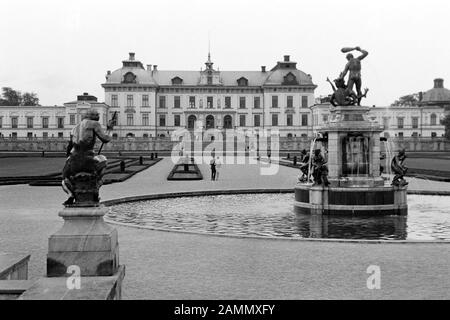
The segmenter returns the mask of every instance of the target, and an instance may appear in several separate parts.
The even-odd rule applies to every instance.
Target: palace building
[[[296,62],[291,61],[287,55],[268,71],[264,65],[259,71],[220,71],[214,68],[209,54],[203,70],[197,71],[172,71],[158,70],[157,66],[147,65],[146,69],[141,62],[136,60],[134,53],[130,53],[128,60],[124,60],[121,68],[113,72],[107,71],[106,82],[102,85],[105,90],[105,103],[110,106],[109,113],[118,112],[118,136],[123,137],[127,136],[144,137],[168,137],[173,130],[180,128],[193,129],[197,126],[207,129],[257,128],[278,129],[281,137],[309,136],[312,129],[310,106],[314,104],[314,91],[316,87],[310,75],[298,69]]]
[[[102,85],[105,91],[105,102],[98,102],[97,98],[87,93],[78,96],[76,100],[65,103],[61,106],[0,106],[0,137],[13,139],[20,138],[37,139],[68,138],[72,129],[81,119],[82,114],[89,108],[96,108],[100,115],[100,122],[105,126],[116,112],[116,125],[112,134],[114,138],[128,138],[143,139],[159,137],[169,137],[172,131],[182,128],[193,130],[197,128],[222,130],[229,129],[277,129],[281,138],[313,137],[315,127],[328,122],[330,103],[316,103],[314,92],[316,87],[310,75],[298,69],[297,64],[286,55],[269,70],[264,65],[257,71],[220,71],[214,65],[209,54],[204,68],[199,71],[175,71],[159,70],[157,65],[147,65],[145,69],[143,63],[135,59],[135,53],[130,53],[128,59],[123,61],[121,68],[106,73],[106,81]],[[450,109],[450,90],[444,88],[443,79],[436,79],[433,88],[421,94],[421,100],[417,106],[375,107],[370,109],[370,117],[386,127],[383,135],[394,137],[442,137],[446,129],[439,122]]]

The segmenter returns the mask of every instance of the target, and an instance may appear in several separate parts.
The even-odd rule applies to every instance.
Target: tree
[[[441,124],[445,126],[445,138],[450,140],[450,114],[448,114],[445,118],[441,120]]]
[[[27,92],[22,95],[22,104],[25,106],[35,106],[39,104],[39,98],[38,98],[36,93],[31,92]]]
[[[3,99],[2,104],[5,105],[5,104],[11,106],[17,106],[21,105],[22,101],[22,96],[20,92],[20,91],[13,90],[12,88],[8,87],[3,87],[2,89],[2,93]]]
[[[401,97],[393,103],[392,102],[391,106],[410,106],[419,105],[417,104],[421,101],[419,99],[420,93],[416,93],[407,95]]]

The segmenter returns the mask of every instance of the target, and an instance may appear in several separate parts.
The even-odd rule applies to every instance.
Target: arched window
[[[215,127],[214,122],[214,117],[212,115],[208,115],[206,118],[206,129],[210,129]]]
[[[232,127],[232,117],[230,115],[226,115],[224,118],[224,123],[223,127],[226,129],[231,129]]]
[[[124,75],[123,82],[126,83],[136,83],[136,77],[132,72],[128,72]]]
[[[287,138],[291,138],[294,136],[290,133],[288,133],[287,136]]]
[[[188,118],[188,129],[194,129],[195,127],[195,123],[197,119],[195,115],[190,115]]]
[[[132,133],[127,133],[126,136],[128,138],[133,138],[134,136],[134,134]]]
[[[113,133],[112,136],[113,139],[117,139],[118,137],[117,133]]]
[[[148,134],[143,134],[143,138],[147,139],[148,138]]]
[[[431,114],[430,119],[430,123],[432,126],[437,125],[437,118],[436,114],[432,113],[434,114]]]

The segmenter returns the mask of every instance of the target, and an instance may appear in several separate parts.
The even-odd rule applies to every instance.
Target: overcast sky
[[[298,68],[312,75],[314,83],[318,85],[316,96],[331,93],[325,77],[336,78],[343,69],[346,61],[340,49],[345,46],[359,46],[369,51],[369,55],[363,62],[363,86],[370,89],[366,105],[388,105],[401,95],[431,89],[435,77],[445,78],[445,87],[450,87],[450,1],[446,0],[380,0],[376,1],[348,0],[266,1],[232,0],[221,1],[207,0],[148,1],[52,0],[2,0],[0,26],[0,87],[9,86],[21,91],[35,91],[42,105],[59,105],[73,100],[78,93],[89,92],[104,101],[104,95],[101,85],[105,80],[106,70],[117,70],[129,52],[136,52],[136,58],[146,64],[157,64],[160,70],[200,70],[207,58],[208,38],[210,33],[212,60],[220,70],[259,70],[261,65],[271,68],[286,54],[299,63]]]

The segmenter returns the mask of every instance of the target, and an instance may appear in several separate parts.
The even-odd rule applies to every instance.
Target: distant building
[[[98,111],[100,115],[100,122],[106,126],[106,121],[108,106],[103,103],[97,102],[97,98],[87,93],[78,96],[76,101],[66,103],[62,106],[0,106],[0,137],[7,138],[26,138],[30,139],[39,138],[69,138],[71,130],[77,123],[81,121],[81,115],[88,109],[92,107]]]
[[[129,60],[124,60],[121,68],[113,72],[107,71],[106,82],[102,85],[105,90],[105,102],[110,106],[109,113],[118,112],[118,136],[150,137],[155,136],[166,137],[174,130],[181,128],[193,129],[199,126],[205,129],[256,128],[279,129],[280,136],[289,137],[310,135],[312,127],[310,107],[314,102],[314,91],[316,86],[312,81],[311,76],[297,69],[297,63],[292,61],[287,55],[267,72],[265,65],[258,71],[220,71],[214,68],[209,54],[204,69],[199,71],[174,71],[158,70],[157,66],[148,65],[145,70],[143,64],[135,59],[134,53],[129,53]]]

